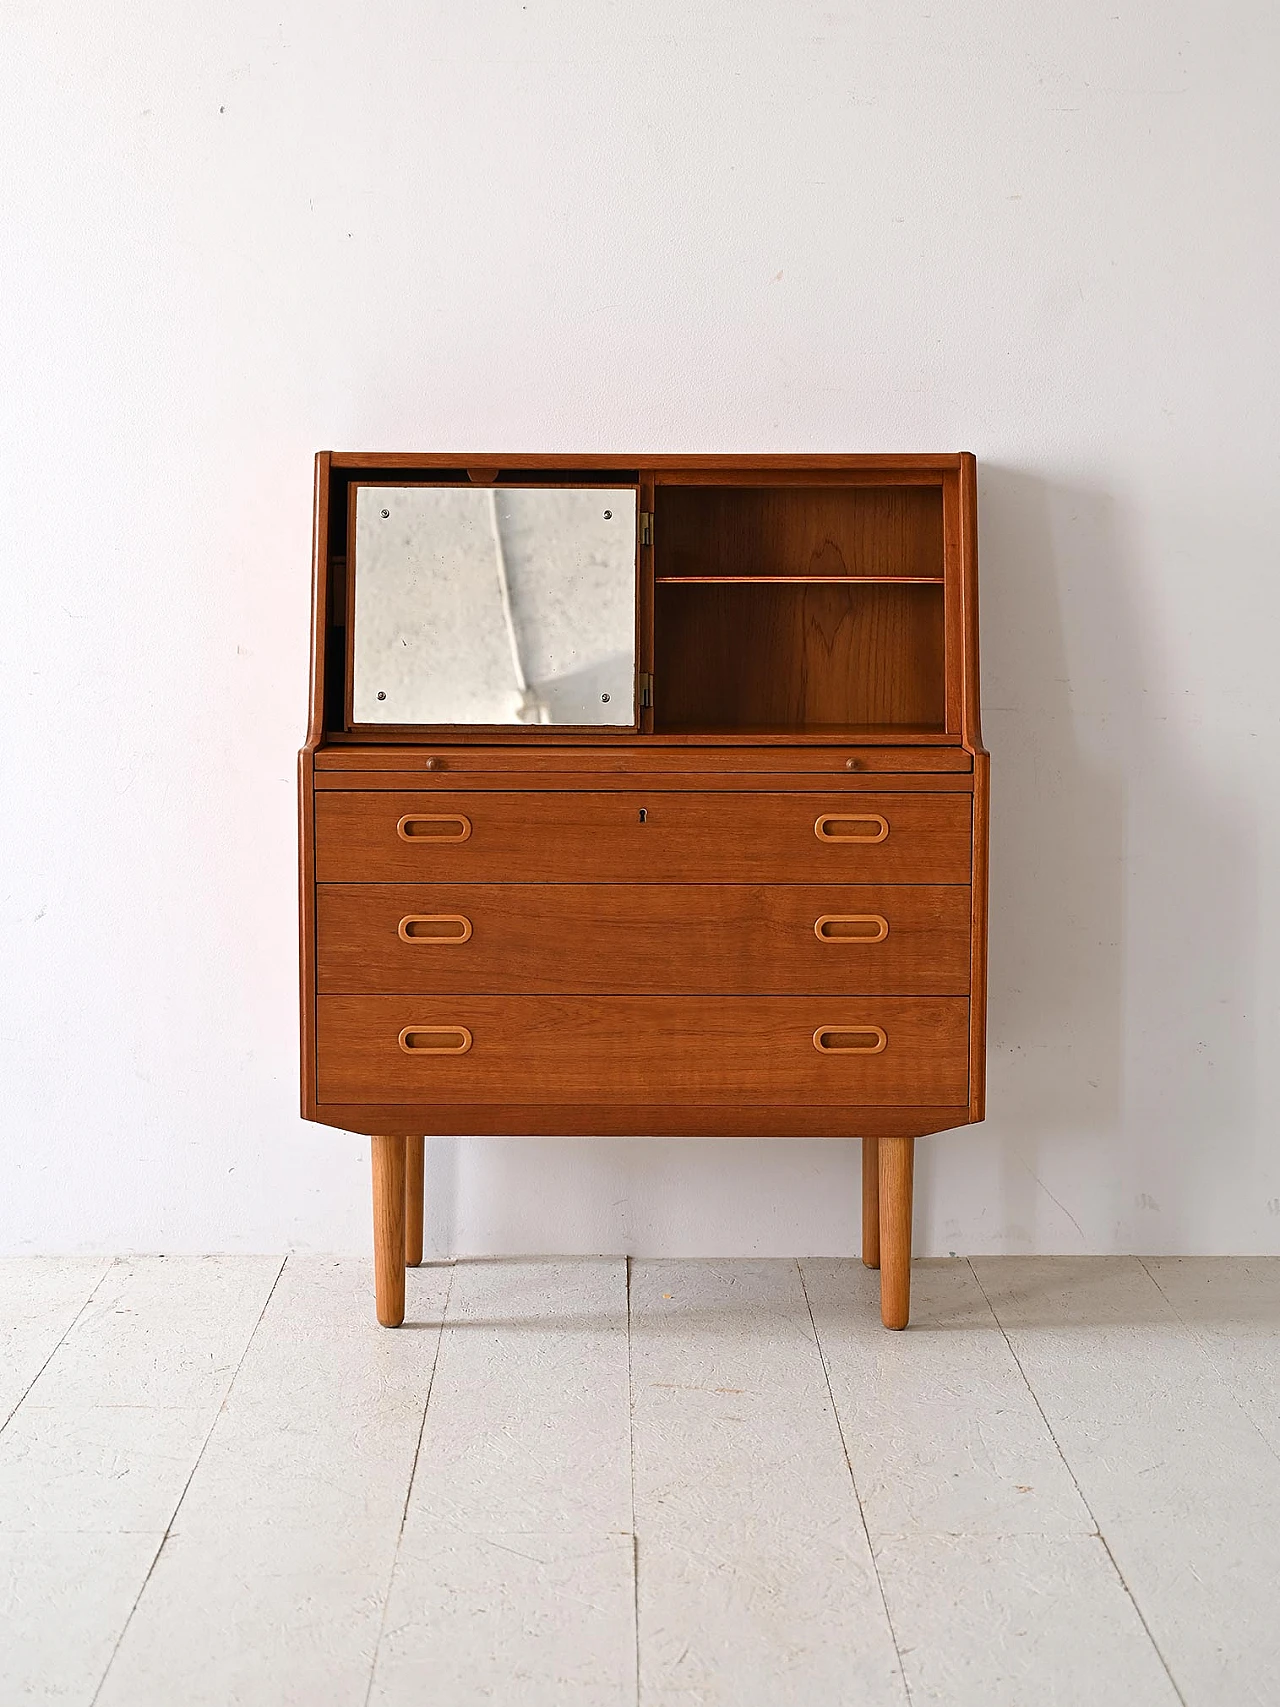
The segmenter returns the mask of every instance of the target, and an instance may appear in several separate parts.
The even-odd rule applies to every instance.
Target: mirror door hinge
[[[653,703],[652,693],[653,687],[653,678],[651,674],[640,673],[639,678],[640,700],[640,708],[651,708]]]
[[[653,542],[653,512],[640,512],[640,542],[642,546],[651,546]]]

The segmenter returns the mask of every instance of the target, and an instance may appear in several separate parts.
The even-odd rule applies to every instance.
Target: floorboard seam
[[[1181,1706],[1187,1707],[1185,1698],[1138,1602],[1112,1551],[1090,1502],[1087,1498],[1021,1362],[1004,1325],[995,1309],[971,1259],[965,1259],[1004,1341],[1060,1459],[1094,1527],[1094,1531],[1105,1551],[1118,1580],[1131,1604]]]
[[[0,1434],[9,1425],[56,1353],[65,1342],[93,1301],[105,1280],[119,1261],[128,1259],[108,1258],[98,1276],[72,1320],[35,1373],[8,1413],[0,1424]]]
[[[628,1407],[628,1439],[633,1585],[633,1632],[635,1659],[634,1676],[634,1694],[636,1707],[640,1704],[639,1571],[639,1554],[636,1515],[635,1456],[634,1420],[635,1414],[634,1380],[632,1342],[632,1278],[633,1258],[629,1253],[625,1259],[625,1274],[627,1341]]]
[[[234,1369],[187,1477],[141,1584],[123,1624],[90,1702],[90,1707],[96,1706],[132,1621],[170,1536],[183,1503],[247,1356],[288,1261],[287,1253],[282,1259]]]
[[[858,1488],[842,1420],[835,1400],[827,1358],[808,1293],[801,1260],[795,1259],[798,1274],[823,1372],[841,1447],[843,1453],[887,1624],[894,1647],[905,1697],[909,1707],[912,1702],[911,1688],[902,1657],[902,1650],[887,1599],[876,1553],[870,1534],[865,1512]]]
[[[1280,1462],[1280,1453],[1258,1424],[1248,1407],[1240,1397],[1233,1382],[1222,1371],[1213,1355],[1212,1347],[1193,1322],[1187,1320],[1147,1266],[1146,1260],[1140,1255],[1137,1260],[1170,1309],[1178,1323],[1190,1333],[1196,1344],[1206,1356],[1215,1378],[1235,1407],[1239,1410],[1262,1441],[1268,1452]]]
[[[431,1367],[428,1376],[422,1416],[407,1484],[390,1570],[388,1574],[377,1636],[375,1640],[364,1707],[370,1707],[381,1646],[386,1630],[386,1625],[413,1488],[421,1452],[439,1357],[448,1316],[456,1265],[451,1263]]]

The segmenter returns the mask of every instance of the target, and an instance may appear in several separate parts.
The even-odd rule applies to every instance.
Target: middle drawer
[[[321,885],[316,902],[317,989],[320,994],[659,994],[666,993],[963,995],[970,985],[970,889],[966,886],[889,886],[663,884]]]

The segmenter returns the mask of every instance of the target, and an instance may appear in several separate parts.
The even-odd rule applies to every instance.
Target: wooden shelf
[[[858,575],[766,575],[762,574],[734,575],[711,574],[702,576],[662,575],[654,576],[656,585],[856,585],[912,585],[943,586],[944,578],[940,576]]]
[[[740,726],[732,723],[717,728],[706,724],[696,726],[673,723],[662,727],[662,738],[690,744],[701,743],[731,745],[742,743],[832,744],[844,747],[905,744],[960,745],[962,739],[936,724],[813,724],[801,727],[789,724]]]

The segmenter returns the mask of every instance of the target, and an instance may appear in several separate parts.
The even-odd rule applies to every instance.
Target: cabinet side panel
[[[987,978],[988,948],[989,796],[989,758],[984,750],[975,756],[971,904],[972,955],[971,966],[971,996],[970,1121],[979,1121],[985,1118]]]
[[[313,751],[323,737],[324,721],[328,591],[328,545],[330,478],[330,452],[321,452],[316,455],[313,515],[312,594],[309,716],[306,743]]]
[[[305,748],[299,756],[299,948],[301,1111],[304,1118],[315,1119],[316,1084],[315,1025],[315,883],[314,860],[314,782],[312,753]]]
[[[959,477],[960,573],[959,581],[961,610],[963,699],[962,704],[962,734],[965,745],[975,751],[982,748],[980,709],[980,663],[978,601],[977,504],[976,460],[971,453],[962,453]]]
[[[956,473],[944,477],[942,510],[945,616],[945,721],[948,734],[959,735],[963,730],[964,648],[964,625],[962,587],[964,563],[962,546],[960,481]]]

